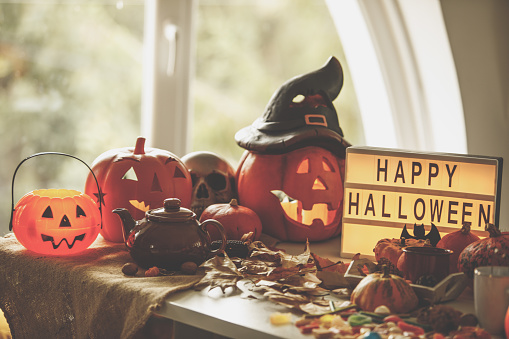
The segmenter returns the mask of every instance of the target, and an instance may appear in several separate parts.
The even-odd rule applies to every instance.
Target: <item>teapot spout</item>
[[[127,240],[132,231],[135,227],[136,226],[136,222],[127,209],[123,208],[117,208],[112,211],[112,212],[117,214],[120,218],[122,222],[123,230],[124,241],[127,246],[128,246],[128,244]]]

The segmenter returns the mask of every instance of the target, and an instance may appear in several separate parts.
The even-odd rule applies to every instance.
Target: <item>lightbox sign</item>
[[[341,253],[341,257],[349,257],[357,253],[367,256],[373,256],[373,249],[379,240],[385,238],[399,238],[405,224],[409,233],[413,234],[413,224],[424,224],[426,232],[430,231],[432,222],[437,227],[442,237],[446,234],[461,228],[463,223],[467,222],[471,223],[471,231],[480,236],[489,236],[483,229],[488,222],[498,225],[501,190],[502,168],[502,158],[436,153],[426,153],[410,152],[400,150],[365,147],[349,147],[346,153],[346,164]]]

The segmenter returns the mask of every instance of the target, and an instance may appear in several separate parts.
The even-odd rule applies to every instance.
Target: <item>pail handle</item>
[[[69,154],[57,152],[40,152],[42,153],[37,153],[27,157],[19,163],[14,172],[11,187],[12,188],[11,193],[11,198],[12,203],[10,219],[9,226],[9,231],[12,231],[13,226],[12,222],[13,218],[13,214],[15,210],[14,205],[14,183],[17,172],[21,165],[26,161],[37,156],[46,155],[57,155],[66,156],[78,160],[86,166],[92,174],[98,188],[99,208],[101,219],[101,229],[102,227],[102,210],[103,196],[97,179],[93,171],[88,164],[79,158],[75,156]]]

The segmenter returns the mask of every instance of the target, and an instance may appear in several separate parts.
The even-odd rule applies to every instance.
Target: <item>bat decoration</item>
[[[405,225],[401,233],[400,239],[402,236],[406,239],[420,239],[424,240],[429,239],[432,246],[435,247],[441,238],[439,231],[433,223],[431,223],[431,230],[426,235],[425,231],[424,224],[418,225],[414,224],[413,232],[413,236],[409,233]]]

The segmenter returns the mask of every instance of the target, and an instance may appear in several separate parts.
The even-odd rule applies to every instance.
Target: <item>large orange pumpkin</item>
[[[170,198],[180,198],[182,207],[191,207],[192,183],[191,177],[185,166],[177,156],[168,151],[156,148],[145,148],[145,138],[139,137],[136,142],[136,146],[110,150],[99,156],[91,166],[99,182],[103,196],[103,228],[101,233],[105,239],[114,242],[124,242],[122,226],[119,217],[110,211],[119,208],[126,208],[137,221],[145,217],[145,212],[151,209],[162,207],[165,199]],[[98,197],[97,187],[89,174],[86,185],[85,192],[91,196]]]
[[[351,302],[355,304],[365,311],[372,312],[379,306],[384,305],[388,307],[392,313],[408,313],[413,310],[418,306],[418,298],[411,286],[402,278],[396,275],[389,274],[387,266],[383,266],[383,273],[371,273],[362,279],[352,292],[351,297]]]
[[[320,241],[340,234],[341,230],[344,170],[345,161],[324,148],[313,146],[309,146],[281,154],[265,154],[246,151],[239,165],[237,172],[237,185],[240,204],[253,210],[261,219],[264,232],[281,240],[298,241]]]
[[[476,241],[481,240],[478,236],[472,233],[471,232],[471,228],[469,223],[465,223],[460,230],[455,231],[447,234],[438,242],[436,247],[445,249],[449,249],[453,251],[453,254],[450,256],[449,261],[450,266],[449,271],[450,274],[458,272],[458,260],[461,253],[465,247]]]

